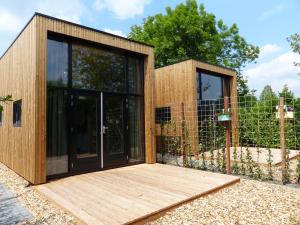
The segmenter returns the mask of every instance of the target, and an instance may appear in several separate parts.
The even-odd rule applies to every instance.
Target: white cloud
[[[67,0],[44,0],[39,3],[37,7],[37,11],[52,16],[69,21],[77,23],[80,23],[81,18],[87,10],[85,5],[79,0],[75,0],[71,1]]]
[[[122,32],[124,31],[118,30],[114,30],[107,28],[105,28],[104,31],[109,33],[124,37],[126,37],[126,35]]]
[[[281,3],[282,4],[278,4],[267,10],[262,13],[261,16],[264,18],[269,17],[280,12],[287,7],[285,5]]]
[[[15,15],[9,11],[4,9],[0,9],[0,31],[4,32],[15,33],[20,31],[22,27],[23,23],[21,19],[16,15]]]
[[[258,64],[252,68],[245,70],[244,75],[248,76],[249,84],[250,88],[258,90],[260,92],[265,85],[271,85],[273,89],[277,92],[281,90],[284,84],[287,84],[292,91],[296,94],[296,96],[300,97],[300,76],[298,75],[299,71],[299,66],[298,68],[293,65],[293,61],[300,61],[300,56],[292,52],[286,52],[266,62]]]
[[[116,16],[117,18],[121,19],[125,19],[132,18],[138,15],[140,15],[144,13],[144,7],[148,4],[150,4],[152,0],[95,0],[93,5],[94,9],[99,10],[97,11],[106,10],[113,12]]]
[[[281,47],[275,44],[267,44],[263,46],[260,49],[260,57],[264,57],[271,54],[275,53],[281,50]]]

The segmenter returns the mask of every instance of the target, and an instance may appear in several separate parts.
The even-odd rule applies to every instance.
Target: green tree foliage
[[[269,148],[280,148],[280,133],[279,120],[276,116],[277,109],[276,108],[279,102],[279,96],[286,96],[286,104],[295,108],[295,119],[285,121],[286,143],[288,149],[300,148],[300,140],[299,142],[300,128],[299,114],[300,112],[300,100],[294,98],[294,94],[290,91],[286,85],[283,88],[279,95],[277,96],[270,86],[266,85],[264,88],[258,100],[255,98],[251,100],[251,104],[246,104],[240,103],[239,113],[240,135],[242,145],[251,146],[257,146]]]
[[[2,97],[0,95],[0,112],[4,111],[3,110],[3,103],[8,103],[6,102],[12,101],[12,96],[10,95],[9,95]]]
[[[294,33],[296,34],[294,34],[287,38],[288,42],[289,42],[291,47],[293,51],[294,52],[298,54],[300,54],[300,34]],[[300,62],[294,62],[295,66],[300,66]]]
[[[131,39],[144,42],[155,46],[156,67],[162,66],[182,60],[192,58],[223,66],[229,67],[235,69],[238,73],[238,86],[240,95],[244,95],[249,93],[249,89],[247,85],[247,80],[242,76],[241,71],[246,63],[253,62],[258,58],[259,52],[259,48],[247,42],[243,37],[239,35],[239,30],[236,23],[229,27],[221,20],[217,21],[214,14],[206,12],[203,5],[198,6],[196,0],[186,0],[186,2],[180,4],[174,9],[167,7],[166,14],[156,14],[145,19],[143,24],[131,27],[131,31],[128,36]]]

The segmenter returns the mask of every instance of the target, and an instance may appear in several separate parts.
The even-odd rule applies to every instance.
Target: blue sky
[[[295,92],[296,96],[300,97],[300,76],[297,76],[298,69],[293,66],[293,61],[300,61],[300,56],[292,53],[286,39],[289,35],[297,32],[300,33],[299,25],[300,17],[300,0],[251,0],[246,1],[236,0],[206,0],[197,2],[204,4],[207,11],[215,14],[218,19],[222,19],[228,26],[236,22],[240,30],[240,34],[245,37],[247,41],[260,47],[261,53],[257,63],[247,65],[243,72],[249,78],[249,85],[251,89],[256,89],[259,93],[263,86],[270,84],[277,93],[285,83]],[[1,0],[0,11],[0,56],[4,52],[9,45],[33,14],[36,11],[85,25],[117,34],[126,36],[130,30],[130,27],[135,24],[141,24],[145,17],[158,13],[164,13],[166,6],[174,7],[184,0],[175,0],[66,0]]]

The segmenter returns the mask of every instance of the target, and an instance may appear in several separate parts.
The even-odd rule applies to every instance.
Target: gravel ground
[[[30,186],[28,182],[8,168],[0,163],[0,183],[4,184],[17,198],[23,206],[29,210],[32,214],[33,218],[19,224],[37,224],[35,225],[46,224],[56,225],[77,224],[74,218],[48,201],[42,196],[31,186]]]
[[[300,187],[285,186],[250,180],[241,179],[240,183],[232,186],[216,193],[203,198],[198,199],[188,204],[182,206],[168,213],[163,217],[149,224],[156,225],[182,224],[187,225],[195,224],[216,225],[288,225],[300,225]]]
[[[173,224],[181,224],[188,225],[192,224],[223,225],[296,225],[300,225],[300,186],[285,186],[245,179],[241,179],[241,183],[219,191],[214,194],[196,200],[188,204],[182,206],[168,213],[163,217],[149,224],[154,225],[162,224],[166,225]],[[23,179],[5,166],[0,163],[0,182],[6,185],[10,191],[16,195],[21,204],[31,212],[34,218],[20,224],[53,224],[57,225],[72,224],[76,224],[75,219],[69,214],[60,209],[48,201]]]

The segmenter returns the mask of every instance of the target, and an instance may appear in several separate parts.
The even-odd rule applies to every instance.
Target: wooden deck
[[[138,165],[85,174],[61,179],[37,186],[37,189],[49,199],[70,212],[84,224],[124,224],[141,223],[156,218],[169,210],[194,199],[210,193],[232,184],[239,182],[239,178],[220,174],[160,164],[142,164]]]

